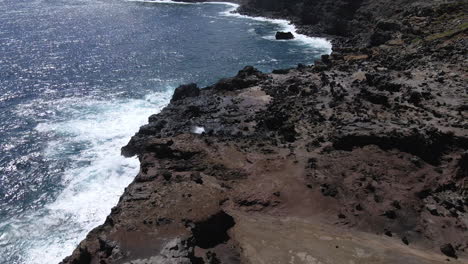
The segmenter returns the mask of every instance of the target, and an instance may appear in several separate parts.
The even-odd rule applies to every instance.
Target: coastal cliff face
[[[468,259],[468,152],[468,108],[466,59],[468,3],[461,1],[327,1],[252,0],[243,2],[240,11],[251,14],[289,18],[300,25],[302,32],[336,35],[334,51],[313,66],[299,65],[296,69],[277,70],[269,75],[247,66],[234,77],[224,79],[202,90],[193,83],[177,88],[170,104],[159,114],[153,115],[121,151],[127,157],[137,155],[141,163],[140,172],[126,190],[104,224],[93,230],[64,263],[363,263],[447,263],[467,263]]]
[[[252,0],[243,4],[240,11],[249,14],[267,15],[277,17],[283,17],[288,18],[296,24],[303,26],[302,28],[313,29],[311,33],[324,33],[332,35],[346,36],[350,36],[355,32],[360,30],[354,26],[348,22],[359,16],[357,11],[363,4],[364,0],[345,0],[329,1],[313,0],[309,1],[297,0],[278,0],[274,1],[264,0]],[[378,16],[381,10],[376,9],[372,11]],[[370,23],[373,17],[368,17]],[[399,4],[395,2],[395,5]]]

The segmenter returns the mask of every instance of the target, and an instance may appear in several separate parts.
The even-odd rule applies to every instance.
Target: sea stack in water
[[[276,37],[277,40],[285,40],[294,39],[294,35],[290,32],[277,32],[275,37]]]

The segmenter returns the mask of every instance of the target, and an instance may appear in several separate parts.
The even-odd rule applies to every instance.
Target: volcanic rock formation
[[[243,68],[235,77],[224,79],[201,90],[194,84],[178,87],[169,105],[159,114],[151,116],[149,120],[121,151],[124,156],[138,156],[141,163],[140,172],[128,187],[104,224],[93,230],[64,263],[372,263],[459,263],[468,263],[468,184],[468,165],[467,26],[468,4],[464,1],[313,0],[252,0],[244,1],[240,11],[251,14],[288,18],[298,24],[303,33],[333,35],[334,50],[312,66],[301,65],[293,69],[276,70],[269,75],[250,67]],[[203,128],[204,134],[193,133],[193,127]]]
[[[279,40],[287,40],[294,39],[294,35],[290,32],[277,32],[275,36],[276,39]]]

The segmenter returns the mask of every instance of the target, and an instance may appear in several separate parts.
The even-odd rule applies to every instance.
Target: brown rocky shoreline
[[[170,104],[159,114],[153,115],[121,151],[127,157],[137,155],[141,163],[140,172],[128,187],[104,224],[93,230],[64,263],[340,263],[468,263],[468,93],[467,56],[468,4],[464,1],[410,1],[358,0],[275,1],[241,0],[241,13],[287,18],[298,25],[302,33],[333,37],[334,52],[311,66],[300,65],[293,69],[276,70],[271,74],[262,73],[250,66],[233,76],[201,90],[194,83],[177,88]]]

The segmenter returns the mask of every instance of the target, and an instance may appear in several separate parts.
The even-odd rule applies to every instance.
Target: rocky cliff
[[[64,263],[375,263],[468,263],[468,157],[467,34],[468,22],[467,1],[305,0],[251,0],[242,2],[241,13],[289,18],[301,27],[302,33],[330,35],[335,41],[334,52],[311,66],[300,65],[296,68],[277,70],[270,74],[261,73],[252,67],[246,67],[234,77],[224,79],[211,86],[201,89],[194,84],[177,87],[170,104],[159,114],[153,115],[122,150],[124,156],[137,155],[141,163],[141,169],[103,225],[93,230]]]

